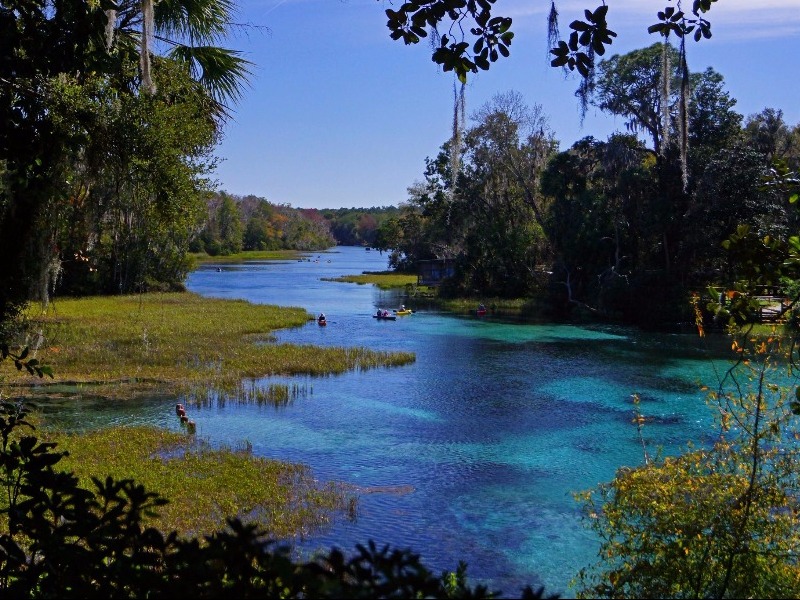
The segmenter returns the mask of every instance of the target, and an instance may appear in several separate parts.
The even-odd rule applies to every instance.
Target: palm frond
[[[234,15],[236,6],[232,0],[161,0],[157,3],[155,18],[157,28],[160,34],[175,39],[189,40],[189,45],[196,45],[212,43],[221,39],[228,29]]]
[[[249,84],[249,79],[252,74],[250,67],[253,63],[242,58],[240,52],[213,46],[193,46],[177,45],[169,53],[170,58],[187,63],[194,78],[198,80],[210,93],[215,100],[221,103],[228,101],[237,101]]]

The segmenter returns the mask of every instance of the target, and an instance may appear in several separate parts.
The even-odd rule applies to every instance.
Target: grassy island
[[[382,289],[404,288],[409,285],[416,285],[417,281],[417,274],[398,273],[391,271],[382,271],[380,272],[365,272],[359,275],[346,275],[334,278],[323,278],[322,281],[330,281],[362,284],[372,284]]]
[[[309,254],[310,252],[294,250],[251,250],[230,254],[213,256],[203,252],[193,253],[189,256],[198,264],[205,263],[220,263],[271,260],[269,261],[298,259],[301,256]]]
[[[415,361],[412,353],[375,351],[363,348],[320,347],[276,343],[273,333],[276,329],[300,326],[314,317],[302,309],[252,304],[246,301],[210,299],[188,292],[129,296],[62,299],[51,305],[46,314],[30,314],[32,331],[40,332],[38,358],[52,367],[56,375],[54,383],[92,387],[93,393],[120,398],[155,389],[165,393],[197,393],[203,390],[236,394],[244,379],[273,375],[313,374],[320,375],[340,373],[350,370],[402,365]],[[11,372],[5,383],[17,386],[23,395],[42,382],[34,382],[24,373]],[[28,344],[35,347],[35,339]]]

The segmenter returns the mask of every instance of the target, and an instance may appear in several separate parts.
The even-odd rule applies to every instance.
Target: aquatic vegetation
[[[296,259],[309,253],[295,250],[250,250],[227,255],[222,255],[212,256],[203,252],[191,254],[192,259],[199,264],[208,263],[216,263],[237,262],[261,260],[281,260]]]
[[[214,449],[190,436],[151,427],[123,427],[78,434],[49,433],[46,440],[58,442],[58,448],[70,452],[59,465],[65,470],[75,472],[83,487],[92,488],[91,478],[134,479],[148,489],[155,489],[170,501],[145,522],[165,531],[176,530],[183,536],[208,534],[224,526],[226,517],[237,517],[257,524],[275,538],[288,539],[305,536],[330,522],[336,515],[345,516],[356,497],[344,487],[316,482],[307,466],[278,461],[252,455],[246,448]]]
[[[276,329],[304,325],[311,316],[303,309],[252,304],[246,301],[203,298],[191,292],[58,300],[46,314],[29,316],[33,327],[42,333],[38,355],[52,367],[56,384],[94,385],[93,393],[122,398],[155,389],[166,393],[191,394],[207,388],[231,394],[240,389],[242,380],[270,375],[306,374],[325,375],[385,366],[403,365],[414,361],[414,354],[375,351],[362,348],[325,348],[276,343],[272,334]],[[10,372],[6,382],[17,386],[17,395],[31,394],[32,383],[27,374]],[[39,396],[45,383],[37,381]]]
[[[532,298],[521,298],[511,299],[494,297],[488,298],[477,297],[473,298],[437,298],[436,303],[440,308],[449,312],[474,314],[477,307],[481,304],[486,306],[490,315],[513,317],[519,317],[540,318],[543,313],[543,305]]]
[[[291,384],[273,383],[261,385],[252,380],[248,382],[242,382],[231,394],[206,388],[192,390],[181,398],[186,405],[199,408],[212,407],[221,408],[228,404],[264,406],[268,405],[279,408],[291,405],[297,398],[306,398],[313,394],[313,386],[295,383]]]
[[[323,278],[322,281],[330,281],[363,284],[371,284],[375,285],[381,289],[403,288],[409,285],[416,285],[417,281],[417,275],[413,274],[399,273],[391,271],[384,271],[380,272],[365,272],[359,275],[348,275],[332,278]]]

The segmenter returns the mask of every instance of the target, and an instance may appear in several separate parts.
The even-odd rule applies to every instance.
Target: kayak
[[[401,310],[395,310],[394,313],[398,316],[403,316],[412,314],[414,312],[410,309],[405,309]]]
[[[390,315],[386,316],[382,315],[380,316],[376,315],[372,315],[372,317],[381,320],[388,320],[395,321],[397,317],[394,315]]]

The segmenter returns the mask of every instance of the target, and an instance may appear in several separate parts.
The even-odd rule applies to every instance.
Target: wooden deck
[[[763,323],[774,322],[778,322],[783,320],[785,314],[789,307],[789,299],[777,296],[755,296],[761,306],[757,315],[758,320]]]

